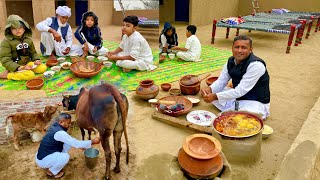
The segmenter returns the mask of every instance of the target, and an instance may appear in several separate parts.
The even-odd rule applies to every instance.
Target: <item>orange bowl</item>
[[[206,80],[206,84],[209,86],[215,81],[219,78],[217,77],[210,77]]]
[[[26,83],[26,87],[31,90],[38,90],[42,88],[44,84],[44,82],[42,78],[33,78],[35,79],[28,80]]]
[[[171,87],[171,84],[167,83],[163,83],[162,85],[161,83],[161,88],[165,91],[169,91]]]
[[[79,62],[72,63],[70,67],[70,69],[75,76],[82,78],[90,78],[97,75],[102,69],[103,65],[101,63],[97,63],[92,61],[85,62],[87,61],[77,61]],[[86,67],[88,63],[88,68],[95,70],[92,72],[84,72],[80,71],[80,67]]]
[[[57,60],[48,60],[46,63],[46,65],[50,67],[55,66],[60,62]]]

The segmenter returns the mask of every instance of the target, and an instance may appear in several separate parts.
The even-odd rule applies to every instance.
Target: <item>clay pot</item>
[[[182,77],[179,81],[180,89],[182,94],[189,95],[196,95],[200,90],[200,85],[202,80],[211,75],[209,74],[206,75],[206,76],[200,79],[198,76],[192,75],[187,75]]]
[[[147,79],[149,80],[145,80],[141,81],[139,86],[137,87],[135,93],[136,91],[137,96],[144,100],[147,100],[155,98],[158,95],[159,91],[159,87],[156,85],[155,85],[153,80]]]
[[[219,78],[217,77],[210,77],[206,80],[206,84],[209,86]]]
[[[161,88],[165,91],[169,91],[171,87],[171,84],[167,83],[163,83],[162,85],[161,83]]]
[[[57,60],[48,60],[46,63],[46,65],[50,67],[55,66],[60,62]]]

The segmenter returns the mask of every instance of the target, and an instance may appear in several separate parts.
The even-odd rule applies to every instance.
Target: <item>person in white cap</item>
[[[74,56],[78,56],[82,55],[83,51],[81,46],[75,45],[72,44],[72,35],[73,35],[71,27],[67,22],[71,14],[71,9],[67,6],[59,6],[56,10],[56,17],[48,17],[45,21],[40,22],[36,25],[37,29],[41,32],[41,36],[40,49],[43,56],[49,56],[49,59],[56,59],[55,54],[58,56],[68,56],[66,55]]]

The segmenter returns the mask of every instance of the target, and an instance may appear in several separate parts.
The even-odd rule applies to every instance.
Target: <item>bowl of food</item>
[[[217,117],[213,122],[213,126],[215,131],[221,135],[226,137],[237,138],[243,138],[250,137],[256,135],[262,131],[263,127],[263,122],[261,118],[257,116],[247,112],[233,111],[229,112],[226,112]]]
[[[169,58],[170,60],[171,58],[171,60],[175,58],[175,54],[171,53],[168,54]]]
[[[96,57],[92,56],[87,56],[87,59],[90,61],[94,61],[92,60]]]
[[[179,96],[181,93],[180,89],[174,88],[173,88],[169,90],[170,95],[177,96]]]
[[[42,88],[44,84],[44,80],[41,78],[33,78],[35,79],[28,80],[26,83],[26,87],[31,90],[38,90]]]
[[[70,69],[70,67],[72,63],[70,62],[65,62],[60,65],[62,69],[66,69],[64,70]]]
[[[104,56],[98,56],[98,60],[101,62],[103,62],[107,60],[108,60],[108,58]]]
[[[55,66],[60,62],[57,60],[48,60],[46,63],[46,65],[50,67]]]
[[[157,110],[163,113],[164,114],[171,116],[179,116],[187,113],[191,110],[192,106],[192,103],[187,98],[180,96],[169,96],[161,98],[158,100],[159,104],[157,106]]]
[[[52,79],[53,75],[54,77],[55,71],[47,71],[43,73],[43,76],[46,77],[44,78],[48,80]]]
[[[171,87],[171,84],[168,83],[165,83],[161,84],[161,86],[162,90],[167,91],[169,91]]]
[[[269,127],[271,126],[265,125],[263,127],[262,134],[262,138],[266,138],[270,137],[273,132],[273,128]]]
[[[58,61],[61,63],[65,62],[66,58],[64,57],[60,57],[59,56]]]
[[[111,67],[113,63],[109,61],[104,61],[103,64],[104,67],[109,68]]]
[[[82,78],[90,78],[97,75],[102,69],[103,65],[100,63],[89,61],[90,62],[82,61],[78,61],[80,62],[73,63],[71,64],[70,69],[75,76]]]
[[[206,79],[206,84],[209,86],[215,81],[219,78],[217,77],[208,77],[210,78]]]
[[[51,67],[51,70],[56,72],[54,73],[57,74],[60,72],[61,68],[61,66],[55,66]]]

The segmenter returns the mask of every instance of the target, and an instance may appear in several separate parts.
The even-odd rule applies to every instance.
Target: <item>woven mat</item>
[[[53,78],[49,80],[46,80],[44,85],[41,89],[45,91],[48,96],[55,95],[64,92],[77,91],[84,86],[90,87],[104,81],[112,84],[123,91],[130,91],[135,90],[141,80],[150,79],[154,80],[155,84],[161,85],[159,84],[166,82],[171,82],[179,80],[182,75],[191,74],[197,75],[221,69],[229,57],[232,55],[230,51],[221,50],[210,46],[202,46],[202,53],[201,57],[202,61],[198,62],[179,62],[175,59],[171,61],[167,60],[160,64],[158,68],[152,71],[132,71],[124,74],[114,63],[110,69],[104,68],[102,70],[98,75],[89,79],[79,78],[73,75],[71,71],[67,70],[61,70],[59,74],[55,74]],[[0,90],[26,90],[25,81],[0,80]],[[104,46],[110,50],[117,48],[119,44],[115,42],[104,41]],[[152,49],[153,53],[155,64],[159,61],[158,49]],[[44,56],[40,58],[44,62],[47,60]],[[0,72],[4,71],[4,67],[0,66]],[[66,61],[70,61],[69,57]]]

